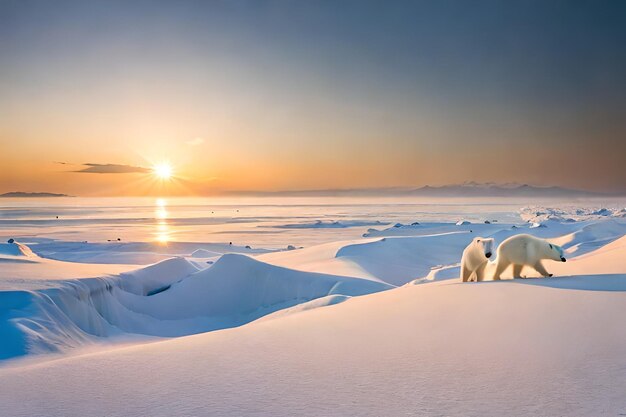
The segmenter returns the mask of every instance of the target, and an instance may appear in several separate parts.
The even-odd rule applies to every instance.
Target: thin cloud
[[[111,164],[103,164],[87,163],[83,164],[86,168],[72,172],[83,173],[106,174],[115,174],[138,173],[145,173],[150,172],[150,169],[142,167],[133,166],[129,165]]]
[[[197,137],[195,138],[190,140],[186,142],[187,145],[192,146],[197,146],[202,145],[205,141],[205,139],[203,138]]]

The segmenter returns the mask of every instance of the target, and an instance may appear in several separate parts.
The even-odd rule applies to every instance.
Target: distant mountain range
[[[64,194],[51,193],[43,192],[35,192],[31,193],[27,192],[8,192],[0,195],[0,197],[7,198],[22,198],[26,197],[29,198],[52,197],[71,197],[71,196]]]
[[[525,184],[502,184],[470,182],[458,185],[449,185],[438,187],[425,186],[411,191],[410,195],[436,197],[582,197],[607,196],[608,194],[579,190],[565,188],[556,186],[544,187]]]
[[[351,196],[355,197],[378,196],[405,196],[428,197],[541,197],[550,198],[583,197],[602,197],[622,195],[578,190],[554,186],[547,187],[513,183],[498,184],[494,183],[485,183],[468,182],[461,184],[447,185],[434,187],[428,185],[418,188],[378,188],[344,189],[308,190],[296,191],[254,192],[237,192],[232,194],[267,196]]]

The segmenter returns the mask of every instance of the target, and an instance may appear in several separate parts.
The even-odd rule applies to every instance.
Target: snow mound
[[[220,254],[215,252],[209,251],[205,249],[197,249],[191,253],[191,257],[196,258],[208,258],[216,256],[219,256]]]
[[[462,232],[410,237],[400,237],[386,238],[371,242],[344,246],[337,252],[336,257],[348,260],[358,265],[375,277],[385,282],[395,285],[403,285],[415,279],[427,276],[433,267],[439,267],[458,263],[463,250],[473,238],[473,234]]]
[[[591,214],[599,216],[609,216],[613,215],[613,213],[612,211],[607,209],[608,208],[602,208],[600,209],[595,211],[591,213]]]
[[[331,275],[297,271],[264,263],[244,255],[230,254],[221,257],[214,265],[201,270],[183,258],[173,258],[139,270],[113,276],[60,282],[57,288],[29,291],[0,291],[0,360],[33,353],[59,352],[103,340],[123,340],[147,336],[172,337],[198,333],[242,325],[271,313],[324,297],[337,296],[301,308],[305,309],[332,304],[349,296],[357,296],[389,289],[390,285],[372,281]]]
[[[328,295],[338,294],[354,296],[367,294],[391,288],[389,286],[378,282],[332,275],[298,271],[264,263],[244,255],[228,254],[221,257],[215,265],[205,270],[192,275],[178,285],[172,288],[172,292],[163,296],[168,297],[184,297],[187,311],[210,316],[250,315],[256,318],[274,311]],[[211,303],[207,302],[206,294],[211,294]],[[171,311],[172,316],[179,313]]]
[[[13,239],[9,239],[8,243],[0,243],[0,255],[18,256],[35,257],[37,256],[32,251],[27,245],[17,242]]]
[[[562,236],[557,239],[552,239],[553,242],[562,246],[569,253],[575,253],[579,255],[595,250],[625,235],[626,233],[626,224],[623,220],[605,219],[605,220],[594,222],[584,226],[578,230],[566,235]]]
[[[134,294],[142,296],[151,294],[165,286],[171,285],[200,270],[196,265],[182,257],[176,257],[133,271],[125,273],[119,274],[119,287],[125,291]]]

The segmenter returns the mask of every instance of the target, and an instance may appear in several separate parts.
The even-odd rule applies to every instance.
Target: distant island
[[[23,197],[29,198],[52,197],[72,197],[69,195],[56,193],[38,192],[31,192],[33,193],[25,192],[8,192],[0,195],[0,197],[7,198],[25,198]]]

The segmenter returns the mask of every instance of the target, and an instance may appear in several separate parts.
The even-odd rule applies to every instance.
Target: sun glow
[[[173,174],[171,165],[168,163],[160,163],[162,164],[155,165],[153,168],[153,172],[156,177],[162,180],[167,180],[171,179],[172,175]]]

